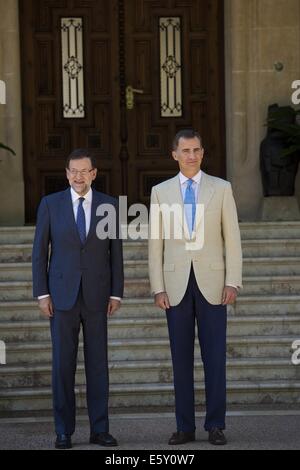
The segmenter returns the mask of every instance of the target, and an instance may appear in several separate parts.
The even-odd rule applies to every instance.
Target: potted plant
[[[300,116],[300,110],[295,109],[290,106],[279,107],[277,103],[268,107],[268,116],[266,124],[268,129],[266,138],[262,142],[260,148],[260,164],[263,184],[264,196],[293,196],[295,192],[295,180],[298,168],[300,153],[300,125],[297,123]]]

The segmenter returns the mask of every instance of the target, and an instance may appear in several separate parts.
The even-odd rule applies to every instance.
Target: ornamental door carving
[[[99,172],[95,185],[97,189],[114,195],[127,194],[130,202],[148,202],[152,185],[176,174],[177,166],[170,156],[170,147],[174,135],[180,128],[193,127],[202,133],[205,149],[204,170],[219,177],[225,177],[224,100],[224,77],[223,2],[215,0],[95,0],[19,0],[20,8],[22,73],[24,165],[26,212],[26,222],[34,223],[39,199],[44,195],[67,187],[64,171],[65,158],[73,148],[87,147],[97,155]]]

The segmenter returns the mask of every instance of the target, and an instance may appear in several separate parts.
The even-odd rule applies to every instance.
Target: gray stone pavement
[[[162,450],[166,451],[181,450],[259,450],[300,450],[300,411],[287,410],[261,413],[251,412],[231,412],[227,418],[226,436],[228,440],[228,445],[224,447],[211,446],[207,441],[207,434],[203,429],[203,414],[197,414],[197,421],[196,442],[182,446],[168,446],[167,442],[172,432],[176,429],[174,417],[170,413],[125,415],[112,415],[110,421],[110,431],[119,441],[119,447],[110,451],[116,454],[122,450]],[[52,421],[37,418],[33,419],[24,418],[23,420],[17,419],[0,419],[0,450],[7,450],[46,450],[53,449],[54,438],[53,425]],[[101,447],[88,444],[89,428],[87,420],[83,417],[78,417],[76,431],[73,437],[74,450],[108,450]]]

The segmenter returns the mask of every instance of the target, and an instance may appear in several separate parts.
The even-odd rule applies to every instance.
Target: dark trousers
[[[75,422],[76,408],[74,388],[80,327],[82,324],[84,341],[84,353],[87,395],[87,402],[91,431],[93,433],[108,432],[108,390],[109,386],[107,352],[107,312],[92,312],[87,309],[80,289],[76,303],[72,309],[68,311],[55,310],[54,317],[50,320],[53,352],[52,384],[53,392],[53,404],[55,423],[55,430],[57,434],[64,434],[73,435],[75,428]]]
[[[226,336],[227,314],[226,306],[209,304],[198,288],[192,267],[186,293],[179,305],[172,307],[166,311],[167,317],[172,358],[174,379],[177,431],[193,432],[195,428],[194,383],[194,358],[195,318],[197,322],[198,334],[205,377],[206,405],[206,418],[204,427],[208,431],[216,426],[225,430],[226,396]]]

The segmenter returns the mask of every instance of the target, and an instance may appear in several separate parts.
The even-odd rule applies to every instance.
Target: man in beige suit
[[[205,174],[201,169],[204,152],[200,135],[195,131],[188,129],[178,132],[174,139],[172,156],[179,164],[180,174],[152,188],[151,201],[149,250],[149,272],[152,291],[155,295],[155,304],[166,311],[173,365],[176,411],[177,430],[168,441],[171,446],[195,441],[194,383],[193,371],[194,359],[195,318],[198,326],[198,334],[205,374],[206,412],[205,428],[209,434],[209,441],[215,445],[227,444],[224,436],[226,405],[226,335],[227,313],[226,305],[234,303],[239,287],[242,287],[242,255],[237,213],[230,182]],[[167,207],[171,208],[172,218],[167,221],[169,213]]]

